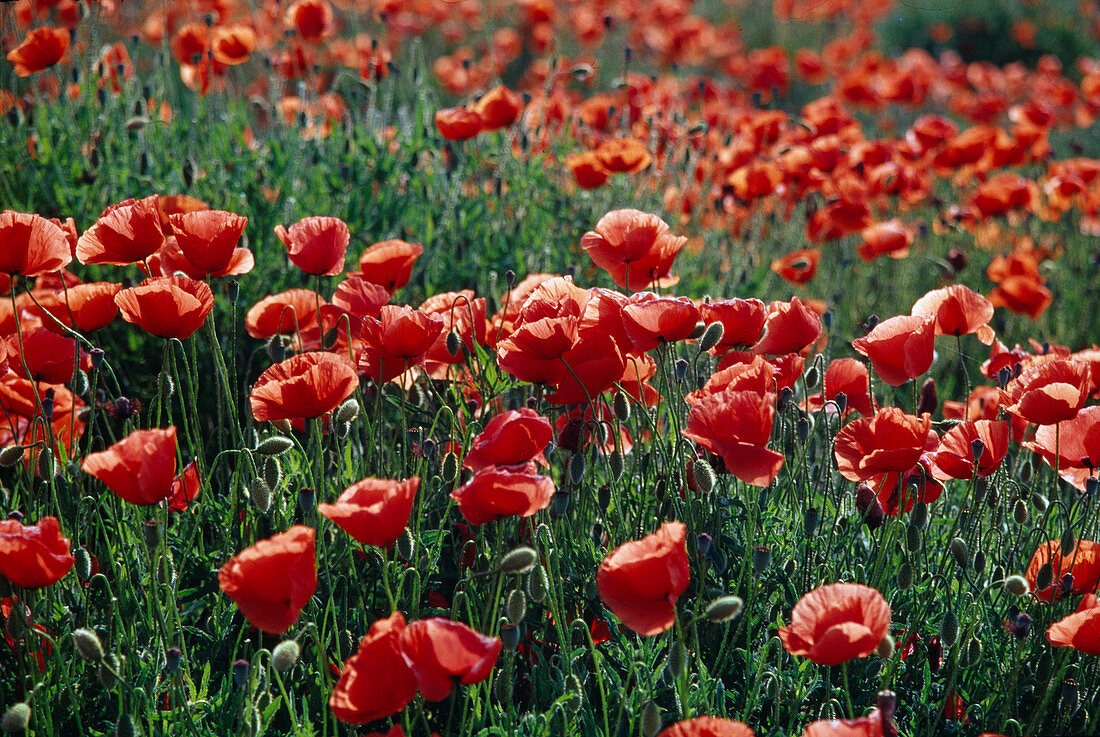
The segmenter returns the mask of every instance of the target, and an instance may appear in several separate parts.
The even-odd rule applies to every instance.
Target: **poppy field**
[[[718,737],[1034,736],[1100,734],[1100,291],[1100,6],[1094,0],[942,5],[874,0],[774,0],[771,4],[586,0],[204,0],[160,4],[115,0],[5,0],[0,6],[0,725],[3,735],[266,735]]]

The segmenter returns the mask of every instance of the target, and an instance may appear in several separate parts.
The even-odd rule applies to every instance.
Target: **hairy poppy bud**
[[[761,546],[757,546],[753,548],[752,557],[753,574],[758,577],[763,575],[771,564],[771,552],[767,547]]]
[[[72,381],[70,383],[70,388],[73,393],[78,396],[81,396],[85,395],[89,388],[89,380],[87,374],[82,369],[78,369],[74,374]]]
[[[22,734],[27,728],[29,724],[31,713],[29,706],[25,703],[16,703],[5,711],[2,718],[0,718],[0,730],[6,735],[13,735]]]
[[[628,422],[631,416],[631,408],[629,400],[625,392],[617,392],[614,397],[613,406],[615,415],[618,420],[623,423]]]
[[[834,397],[833,401],[837,406],[839,412],[842,413],[845,411],[847,404],[847,398],[846,393],[842,392],[837,392]]]
[[[970,561],[968,548],[964,540],[956,536],[950,543],[950,552],[955,559],[959,566],[965,569],[969,567]]]
[[[656,737],[660,731],[662,726],[661,711],[660,707],[650,700],[644,707],[642,713],[642,737]]]
[[[708,620],[712,622],[717,623],[729,621],[739,616],[743,608],[744,602],[740,597],[730,595],[717,598],[709,604],[705,611],[705,615]]]
[[[569,469],[570,482],[574,485],[579,485],[583,480],[586,469],[586,462],[583,453],[578,452],[574,454],[570,460]]]
[[[281,641],[272,651],[271,662],[276,671],[283,673],[291,669],[298,661],[300,654],[300,647],[297,641],[293,639]]]
[[[984,572],[987,560],[984,551],[978,549],[973,558],[973,567],[976,574],[980,574]]]
[[[804,533],[807,537],[811,537],[815,535],[818,529],[820,522],[820,511],[814,507],[808,508],[804,516]]]
[[[720,322],[713,322],[706,326],[699,341],[699,348],[700,352],[708,351],[718,345],[724,335],[724,325]]]
[[[675,677],[682,673],[686,665],[687,656],[684,646],[678,641],[674,641],[670,647],[667,662],[667,667],[671,675]]]
[[[162,401],[168,401],[175,394],[175,383],[173,378],[169,372],[161,372],[158,378],[158,390]]]
[[[276,457],[266,457],[261,464],[261,475],[264,481],[270,489],[274,489],[278,488],[282,480],[282,469],[281,465]]]
[[[522,621],[526,614],[526,598],[522,589],[516,587],[509,595],[506,602],[506,611],[509,622],[513,624],[518,624]]]
[[[500,637],[507,649],[511,651],[515,650],[522,638],[522,630],[520,626],[509,623],[503,623],[500,628]]]
[[[895,641],[890,635],[886,635],[880,642],[876,649],[876,654],[882,659],[888,659],[892,657],[895,651]]]
[[[458,470],[458,460],[457,455],[453,452],[448,452],[444,458],[441,471],[441,477],[445,483],[449,483],[453,482],[457,476]]]
[[[910,552],[918,552],[922,546],[922,540],[920,528],[915,525],[911,524],[906,527],[906,537],[905,542],[906,550]]]
[[[277,435],[265,439],[258,444],[255,452],[260,455],[271,456],[277,456],[282,454],[293,448],[294,444],[292,440],[283,436]]]
[[[360,413],[360,407],[359,403],[356,399],[352,398],[341,403],[334,412],[333,417],[334,421],[338,424],[350,423],[356,420]]]
[[[85,628],[74,630],[72,634],[76,648],[80,655],[88,661],[97,663],[103,660],[104,656],[104,651],[98,635],[93,630]]]
[[[716,477],[713,468],[704,460],[700,458],[696,458],[692,463],[692,472],[695,483],[701,493],[706,494],[710,493],[716,482]]]
[[[396,547],[398,555],[402,560],[411,561],[415,552],[415,540],[410,529],[406,527],[396,541]]]
[[[982,648],[981,641],[976,637],[972,637],[968,642],[965,651],[965,665],[968,667],[975,667],[981,662],[982,656]]]
[[[500,570],[505,573],[511,573],[522,574],[532,569],[538,561],[538,553],[533,549],[525,546],[516,548],[505,555],[500,565]]]
[[[527,581],[527,592],[531,599],[537,603],[542,603],[546,599],[549,587],[548,579],[544,569],[540,567],[534,567],[529,573]]]
[[[271,488],[261,477],[256,477],[250,483],[248,489],[248,495],[250,500],[260,512],[266,514],[270,509],[272,501],[272,495]]]
[[[903,562],[898,570],[897,577],[897,584],[899,589],[906,590],[912,586],[914,581],[914,573],[911,565],[907,562]]]
[[[1036,575],[1036,588],[1041,591],[1051,586],[1053,579],[1053,571],[1052,564],[1048,561],[1040,567]]]
[[[616,481],[621,477],[624,469],[624,464],[622,455],[616,448],[608,457],[608,467],[610,472],[611,480]]]
[[[959,622],[953,610],[948,609],[941,624],[940,633],[940,638],[943,645],[949,648],[953,647],[957,643],[959,632]]]
[[[14,466],[22,459],[24,451],[24,447],[17,444],[13,444],[4,447],[0,452],[0,466],[9,467]]]
[[[247,683],[250,666],[250,661],[243,659],[238,659],[233,663],[231,672],[233,681],[236,687],[243,688]]]
[[[1076,546],[1076,541],[1072,529],[1067,528],[1060,539],[1060,549],[1063,556],[1067,556],[1071,554]]]
[[[1046,511],[1049,505],[1047,498],[1037,491],[1032,493],[1031,500],[1032,505],[1038,512],[1042,513]]]
[[[807,389],[815,389],[820,378],[820,373],[816,364],[811,366],[805,375],[805,381]]]
[[[86,548],[80,547],[74,551],[75,567],[77,574],[81,581],[86,582],[90,579],[92,566],[91,557]]]

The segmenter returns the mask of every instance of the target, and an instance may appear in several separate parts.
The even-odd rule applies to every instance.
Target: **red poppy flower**
[[[295,29],[301,38],[311,41],[318,41],[331,35],[334,30],[334,13],[331,5],[325,0],[298,0],[287,9],[285,22],[287,26]]]
[[[917,501],[930,504],[942,495],[945,486],[932,475],[932,461],[928,453],[930,448],[934,450],[938,444],[939,439],[934,431],[929,431],[925,446],[925,452],[916,464],[904,472],[889,472],[873,476],[867,483],[873,491],[885,515],[893,517],[903,512],[910,512]]]
[[[70,44],[70,33],[68,29],[43,26],[29,31],[23,41],[8,53],[6,59],[13,65],[16,76],[26,77],[57,64],[64,56]]]
[[[754,737],[753,730],[743,723],[725,719],[707,716],[703,716],[679,722],[663,729],[656,737]]]
[[[173,482],[176,474],[176,453],[177,447],[176,428],[171,426],[163,429],[137,430],[103,451],[89,454],[85,457],[82,467],[85,472],[99,479],[113,492],[125,501],[137,505],[150,505],[158,503],[171,495]]]
[[[790,626],[779,629],[779,636],[788,652],[794,655],[806,657],[816,663],[824,665],[836,665],[871,654],[888,633],[891,616],[889,604],[877,590],[860,584],[836,583],[817,588],[802,597],[792,610]]]
[[[158,196],[154,194],[141,200],[128,199],[107,208],[94,225],[82,234],[77,243],[76,256],[80,263],[88,265],[97,264],[125,265],[144,260],[160,249],[165,241],[160,212],[158,208]]]
[[[954,426],[943,437],[933,459],[935,475],[943,481],[949,478],[970,479],[976,474],[981,477],[987,477],[999,467],[1008,450],[1010,427],[1008,421],[972,420]],[[974,448],[975,441],[981,441],[981,454],[975,463]]]
[[[379,318],[365,317],[360,334],[364,346],[359,358],[359,369],[376,382],[383,383],[392,380],[413,366],[418,365],[443,329],[444,321],[437,315],[424,313],[407,306],[386,305],[381,308]]]
[[[1078,540],[1072,550],[1066,555],[1062,555],[1059,541],[1051,540],[1039,545],[1033,555],[1025,572],[1025,576],[1035,596],[1044,601],[1059,600],[1070,594],[1077,594],[1095,592],[1100,584],[1100,543],[1087,540]],[[1045,589],[1039,590],[1037,584],[1037,577],[1040,570],[1047,563],[1051,564],[1053,572],[1052,584]],[[1061,584],[1066,573],[1072,576],[1072,587],[1068,592]]]
[[[1079,652],[1092,655],[1100,655],[1100,602],[1095,594],[1090,593],[1083,597],[1075,614],[1070,615],[1052,624],[1047,631],[1047,638],[1053,647],[1071,647]]]
[[[350,240],[350,233],[347,225],[339,218],[324,216],[311,216],[301,220],[288,229],[281,225],[275,226],[275,233],[288,249],[288,256],[292,263],[307,274],[333,276],[343,272],[346,253]]]
[[[636,351],[647,352],[663,344],[682,341],[691,335],[700,319],[700,311],[690,299],[682,297],[661,297],[651,292],[638,292],[631,296],[622,309],[622,319],[626,332]]]
[[[652,636],[667,631],[675,622],[677,599],[686,589],[690,581],[689,563],[686,548],[686,526],[681,522],[666,522],[653,534],[636,541],[625,543],[609,553],[602,562],[597,573],[597,584],[601,600],[622,622],[624,626],[641,635]]]
[[[685,402],[692,405],[697,404],[709,397],[728,391],[749,391],[762,395],[775,390],[775,369],[761,356],[751,355],[751,359],[745,362],[737,362],[717,371],[709,377],[702,388],[685,396]],[[726,356],[739,355],[732,352]]]
[[[60,289],[43,290],[37,287],[34,291],[34,296],[37,303],[30,306],[29,311],[42,317],[44,327],[59,332],[60,328],[55,324],[54,319],[45,318],[47,313],[63,324],[83,332],[89,332],[100,329],[112,322],[119,310],[114,298],[121,289],[121,285],[108,282],[96,282],[75,285]]]
[[[870,417],[856,419],[843,427],[834,439],[834,452],[839,471],[843,477],[856,482],[868,480],[877,475],[891,472],[904,473],[912,469],[925,449],[931,421],[927,416],[920,418],[906,414],[897,407],[886,407]]]
[[[0,355],[6,354],[7,366],[18,375],[26,379],[55,384],[67,383],[72,379],[74,371],[74,362],[80,353],[75,340],[42,327],[23,328],[20,334],[11,335],[0,340]]]
[[[958,336],[975,333],[983,344],[990,345],[995,337],[994,330],[987,324],[993,315],[994,307],[988,300],[961,284],[954,284],[941,289],[932,290],[916,301],[911,311],[912,316],[936,315],[935,335],[953,335]]]
[[[378,318],[382,307],[389,303],[390,294],[386,289],[353,274],[340,283],[334,293],[330,305],[321,305],[321,314],[326,326],[340,315],[349,315],[352,319],[352,325],[357,326],[356,333],[361,327],[362,319],[366,317]]]
[[[363,544],[386,548],[393,544],[403,532],[409,519],[420,481],[419,476],[405,480],[367,478],[357,482],[345,490],[334,504],[321,503],[317,505],[318,512],[332,521],[356,540]]]
[[[192,460],[173,480],[168,500],[168,508],[177,512],[184,512],[196,498],[201,488],[201,481],[196,462]]]
[[[448,336],[453,333],[460,339],[461,345],[469,355],[476,355],[477,346],[485,347],[488,342],[487,304],[485,298],[476,298],[472,289],[459,292],[448,292],[432,295],[417,308],[423,313],[440,315],[444,322],[444,328],[425,355],[425,363],[430,376],[441,379],[446,377],[446,368],[466,362],[462,348],[454,355],[448,347]]]
[[[538,474],[534,462],[521,466],[488,466],[476,472],[470,481],[454,490],[450,496],[458,503],[460,511],[470,525],[480,525],[505,516],[528,517],[549,506],[556,489],[552,479]]]
[[[1055,360],[1028,366],[1001,391],[1001,406],[1010,413],[1037,425],[1051,425],[1074,418],[1082,408],[1089,394],[1090,376],[1089,365],[1078,361]]]
[[[463,461],[463,467],[476,471],[491,465],[504,466],[525,464],[533,460],[545,467],[549,466],[542,451],[553,438],[553,428],[547,419],[528,407],[517,410],[509,410],[493,417],[486,425],[484,429],[473,441]]]
[[[595,189],[607,183],[611,173],[605,167],[597,153],[593,151],[586,151],[566,158],[564,163],[570,170],[578,187],[587,190]]]
[[[57,271],[71,262],[72,258],[65,231],[55,224],[37,214],[26,214],[4,209],[0,214],[0,242],[4,242],[4,248],[0,250],[0,274],[27,276],[31,277]]]
[[[475,112],[461,108],[439,109],[435,114],[435,124],[442,137],[448,140],[466,140],[476,136],[482,131],[482,121],[480,116]]]
[[[555,404],[578,404],[593,401],[601,393],[612,388],[614,382],[623,378],[628,366],[618,346],[604,326],[595,325],[579,330],[576,343],[561,357],[562,370],[558,376],[555,392],[546,396],[546,401]]]
[[[1085,491],[1087,481],[1100,467],[1100,406],[1090,406],[1084,408],[1073,418],[1054,425],[1043,425],[1036,430],[1034,440],[1022,444],[1027,448],[1039,454],[1050,468],[1058,467],[1059,476],[1079,489]]]
[[[850,719],[817,720],[808,725],[802,737],[885,737],[889,734],[896,734],[896,730],[888,733],[884,727],[882,714],[878,709],[874,709],[867,716]]]
[[[766,487],[775,479],[784,462],[783,454],[766,448],[774,423],[776,394],[770,393],[761,394],[750,391],[726,391],[705,398],[690,409],[686,428],[682,430],[681,434],[721,457],[727,471],[743,481],[756,486]]]
[[[852,341],[852,348],[869,359],[876,373],[883,381],[892,386],[898,386],[923,374],[931,365],[933,358],[936,319],[934,315],[922,316],[896,316],[881,322],[865,336]]]
[[[857,253],[861,260],[868,263],[883,255],[888,255],[892,258],[899,259],[907,257],[915,237],[915,230],[896,218],[887,222],[877,223],[862,230],[863,241],[857,248]]]
[[[369,282],[381,286],[391,294],[409,282],[414,264],[423,253],[423,246],[397,239],[393,239],[373,244],[364,251],[359,260],[359,271],[357,275]]]
[[[764,355],[776,355],[796,353],[813,344],[818,340],[822,328],[819,313],[808,304],[796,296],[788,302],[771,302],[767,308],[763,335],[753,348],[754,353]]]
[[[137,325],[150,334],[166,339],[175,338],[183,340],[189,337],[204,324],[214,305],[212,290],[206,283],[184,276],[167,276],[147,279],[137,286],[119,291],[114,298],[124,320]]]
[[[190,213],[169,215],[169,221],[178,246],[189,268],[184,270],[188,276],[197,279],[244,274],[251,270],[254,260],[251,251],[237,245],[248,222],[247,218],[233,213],[215,210],[204,210]]]
[[[834,401],[841,392],[845,395],[845,415],[852,410],[857,411],[866,418],[875,412],[869,392],[869,373],[865,364],[853,358],[840,358],[830,362],[823,379],[823,392],[810,396],[807,400],[807,407],[811,412],[820,409],[825,401]]]
[[[1032,320],[1036,320],[1053,301],[1053,294],[1047,289],[1039,278],[1026,275],[1014,275],[1003,278],[990,294],[989,299],[992,305],[996,307],[1003,306],[1015,313],[1028,315]]]
[[[503,646],[499,638],[485,636],[464,624],[441,618],[431,618],[410,623],[400,634],[399,646],[402,656],[414,675],[420,691],[426,701],[439,701],[450,695],[456,686],[478,683],[488,678]]]
[[[301,419],[318,417],[332,411],[351,395],[360,382],[348,359],[332,353],[313,352],[293,356],[265,370],[253,386],[250,396],[250,404],[253,415],[257,422]]]
[[[314,529],[301,525],[295,525],[285,532],[259,542],[243,551],[225,563],[220,570],[218,577],[221,590],[238,605],[243,616],[256,628],[270,634],[281,634],[287,632],[297,619],[301,611],[310,600],[316,588],[317,580]]]
[[[577,339],[580,323],[590,297],[587,291],[574,287],[570,278],[554,278],[539,285],[526,300],[516,319],[515,326],[510,335],[497,343],[497,362],[500,368],[520,380],[535,383],[553,384],[560,380],[565,371],[561,362],[563,357],[574,345]]]
[[[815,278],[822,252],[817,248],[812,249],[800,249],[771,262],[770,269],[788,282],[798,285],[804,285]]]
[[[489,132],[509,126],[519,117],[524,105],[522,96],[499,84],[479,98],[472,106],[473,111],[481,118],[483,130]]]
[[[763,333],[767,314],[766,305],[760,300],[755,298],[724,300],[706,303],[700,306],[701,319],[707,323],[720,322],[724,328],[721,340],[711,351],[714,355],[721,355],[732,350],[743,350],[755,345]]]
[[[621,287],[636,291],[654,286],[664,288],[675,284],[679,278],[670,276],[669,272],[676,256],[686,243],[687,238],[670,235],[668,224],[655,215],[631,209],[610,211],[598,221],[595,230],[585,233],[581,240],[581,246],[598,266],[608,271],[615,283]]]
[[[14,585],[23,588],[39,588],[52,585],[65,576],[74,565],[75,559],[70,553],[70,540],[61,535],[59,521],[54,517],[43,517],[36,524],[26,525],[15,519],[0,520],[0,573]]]
[[[399,647],[400,637],[407,625],[401,612],[394,612],[390,617],[374,622],[366,636],[361,639],[357,652],[346,661],[329,702],[329,707],[338,720],[353,724],[363,724],[398,713],[414,698],[417,688],[416,677],[403,658]]]
[[[652,161],[652,157],[643,142],[633,138],[605,139],[597,148],[594,153],[603,167],[610,173],[638,173],[649,167]]]
[[[254,338],[267,339],[277,335],[288,335],[299,331],[305,333],[319,324],[318,308],[326,305],[327,301],[312,290],[304,289],[293,289],[266,297],[255,304],[246,314],[245,325],[247,332]]]
[[[234,24],[226,26],[216,26],[213,30],[213,38],[211,44],[211,49],[215,62],[229,66],[243,64],[248,60],[255,48],[257,40],[257,34],[251,27],[241,24]]]

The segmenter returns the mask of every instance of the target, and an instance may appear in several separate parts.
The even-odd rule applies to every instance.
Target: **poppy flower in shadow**
[[[485,636],[464,624],[439,617],[409,623],[400,634],[399,647],[406,664],[414,674],[419,690],[426,701],[439,701],[450,695],[456,686],[478,683],[488,678],[503,646],[499,638]]]
[[[417,688],[416,677],[403,658],[399,647],[400,637],[407,624],[401,612],[394,612],[391,617],[373,622],[367,635],[361,639],[357,652],[346,661],[328,704],[336,718],[346,723],[362,724],[387,717],[401,711],[415,696]]]
[[[1093,476],[1100,467],[1100,406],[1085,407],[1073,418],[1054,425],[1043,425],[1036,430],[1034,439],[1023,443],[1024,447],[1040,455],[1050,468],[1058,467],[1059,476],[1080,490],[1085,491],[1087,479]]]
[[[0,340],[0,355],[6,354],[7,367],[23,378],[55,384],[65,384],[72,379],[74,372],[74,361],[80,355],[76,340],[39,326],[22,329],[21,333],[12,335]]]
[[[103,451],[89,454],[85,457],[82,467],[85,472],[101,481],[113,492],[125,501],[138,505],[153,505],[172,495],[172,487],[176,472],[176,451],[177,447],[176,428],[172,426],[164,429],[137,430]]]
[[[335,523],[357,541],[364,544],[385,548],[393,544],[403,532],[409,519],[420,482],[419,476],[405,480],[367,478],[359,481],[347,488],[333,504],[322,503],[317,505],[317,511]]]
[[[61,227],[36,214],[27,214],[6,210],[0,212],[0,241],[5,245],[0,251],[0,274],[28,276],[37,276],[59,270],[71,262],[72,256],[65,232]]]
[[[991,345],[995,337],[995,333],[988,323],[993,316],[994,306],[985,298],[961,284],[954,284],[947,287],[930,291],[915,302],[911,311],[912,316],[935,315],[935,336],[948,335],[958,336],[975,333],[984,345]]]
[[[158,196],[154,194],[141,200],[128,199],[107,208],[100,216],[95,224],[81,235],[77,243],[76,256],[80,263],[88,265],[99,264],[126,265],[147,259],[164,245],[165,239],[160,211],[158,207]]]
[[[182,340],[188,338],[204,324],[214,305],[214,299],[210,287],[204,282],[184,276],[168,276],[147,279],[137,286],[121,290],[115,295],[114,300],[124,320],[134,324],[151,334],[166,339],[176,338]]]
[[[1037,425],[1052,425],[1075,417],[1088,398],[1090,382],[1090,371],[1088,363],[1058,359],[1026,366],[1018,377],[1010,381],[1001,394],[1001,406],[1010,413]]]
[[[302,219],[288,229],[282,225],[275,226],[275,234],[287,248],[290,261],[306,274],[332,276],[343,272],[346,253],[350,240],[350,233],[347,225],[339,218],[324,216],[313,216]]]
[[[225,563],[218,573],[220,589],[237,604],[243,616],[256,628],[270,634],[281,634],[288,631],[313,595],[317,582],[314,529],[301,525],[295,525],[285,532],[259,542],[243,551]]]
[[[0,573],[14,585],[23,588],[39,588],[52,585],[65,576],[74,565],[75,559],[70,553],[70,540],[61,534],[59,520],[54,517],[43,517],[34,525],[24,525],[20,520],[10,519],[0,521]]]
[[[1093,592],[1100,586],[1100,543],[1087,540],[1078,540],[1069,553],[1062,555],[1060,541],[1052,540],[1040,544],[1033,555],[1024,574],[1035,596],[1044,601],[1057,601],[1069,595]],[[1043,589],[1039,589],[1037,583],[1039,572],[1048,563],[1052,568],[1052,584]],[[1064,585],[1064,578],[1068,573],[1072,581],[1068,591]]]
[[[196,498],[201,488],[201,480],[196,462],[192,461],[174,478],[170,488],[170,493],[168,499],[168,508],[177,512],[185,512]]]
[[[552,479],[538,474],[534,462],[521,466],[488,466],[480,470],[465,484],[455,489],[450,496],[457,502],[460,511],[470,525],[480,525],[502,517],[511,516],[528,517],[549,506],[556,489]]]
[[[509,410],[495,416],[486,424],[484,429],[473,441],[463,461],[463,467],[476,471],[491,465],[506,466],[524,464],[533,460],[546,468],[548,464],[543,452],[553,437],[553,428],[548,419],[528,407],[517,410]]]
[[[706,397],[691,407],[686,427],[681,434],[721,457],[727,471],[748,484],[763,487],[768,486],[778,474],[784,462],[783,454],[766,447],[774,424],[776,394],[730,390]]]
[[[611,211],[598,221],[594,230],[585,233],[581,240],[581,246],[589,255],[597,266],[606,270],[617,285],[635,291],[653,287],[669,287],[678,282],[678,277],[672,277],[669,272],[676,256],[686,243],[687,238],[670,235],[668,224],[655,215],[631,209]]]
[[[69,46],[71,38],[69,29],[44,26],[28,31],[23,41],[6,55],[6,59],[12,64],[16,75],[20,77],[26,77],[46,69],[58,63],[64,56]]]
[[[779,629],[779,636],[785,648],[793,655],[802,656],[822,665],[836,665],[871,654],[888,633],[891,616],[889,604],[877,590],[860,584],[836,583],[817,588],[802,597],[791,612],[791,625]]]
[[[705,716],[682,721],[669,726],[658,733],[657,737],[754,737],[753,730],[743,723],[715,717]]]
[[[1089,593],[1083,597],[1076,612],[1052,624],[1047,631],[1047,639],[1053,647],[1071,647],[1079,652],[1092,655],[1100,655],[1100,603],[1095,593]]]
[[[333,353],[312,352],[293,356],[264,370],[253,386],[249,399],[253,417],[258,421],[297,420],[318,417],[331,411],[351,395],[360,382],[349,360]]]
[[[934,343],[936,319],[934,315],[921,316],[896,316],[880,322],[865,336],[852,341],[852,348],[869,359],[875,372],[883,381],[892,386],[898,386],[923,374],[931,365],[934,354]]]
[[[686,526],[680,522],[665,522],[655,533],[637,541],[625,543],[608,554],[601,563],[597,573],[597,585],[601,600],[630,630],[645,636],[657,635],[671,628],[675,621],[677,599],[686,589],[690,580],[689,563],[686,548]]]

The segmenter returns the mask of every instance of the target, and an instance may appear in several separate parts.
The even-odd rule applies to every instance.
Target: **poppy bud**
[[[518,625],[507,623],[503,623],[500,628],[500,637],[507,649],[511,651],[515,650],[522,638],[522,629]]]
[[[289,420],[283,419],[278,420],[272,420],[271,425],[284,434],[289,434],[293,431],[293,427]]]
[[[453,452],[448,452],[444,458],[441,471],[441,478],[447,483],[453,482],[457,476],[458,470],[458,462],[457,455]]]
[[[712,537],[706,533],[701,533],[696,538],[696,549],[700,557],[706,557],[710,551],[713,541]]]
[[[75,567],[78,576],[81,581],[87,582],[91,576],[91,557],[86,548],[80,547],[74,551]]]
[[[1091,476],[1086,479],[1085,486],[1085,490],[1086,494],[1093,495],[1100,489],[1100,479],[1094,476]]]
[[[1036,588],[1041,591],[1051,586],[1053,579],[1053,571],[1052,564],[1048,561],[1040,567],[1036,575]]]
[[[686,377],[689,366],[688,360],[681,358],[675,362],[674,366],[675,376],[678,381],[683,381]]]
[[[763,575],[770,565],[771,561],[771,552],[767,547],[761,546],[757,546],[753,548],[752,556],[753,574],[758,577]]]
[[[720,343],[724,335],[724,324],[720,322],[713,322],[706,326],[702,333],[698,346],[700,352],[708,351]]]
[[[818,528],[820,523],[820,511],[816,508],[812,507],[808,508],[804,516],[804,533],[807,537],[811,537],[816,534]]]
[[[266,514],[270,509],[272,501],[272,495],[271,488],[261,477],[256,477],[250,483],[248,489],[248,495],[250,500],[260,512]]]
[[[243,689],[247,682],[250,665],[249,661],[244,659],[237,659],[232,665],[232,678],[236,687]]]
[[[173,647],[166,650],[166,658],[164,670],[167,674],[171,675],[177,672],[181,663],[182,653],[181,648]]]
[[[979,550],[974,554],[973,565],[975,573],[979,575],[984,572],[987,560],[984,551]]]
[[[102,661],[104,657],[104,651],[98,635],[93,630],[85,628],[81,628],[76,630],[72,633],[75,645],[77,650],[82,657],[91,662],[97,663]]]
[[[906,527],[906,538],[905,542],[906,550],[910,552],[918,552],[922,546],[921,529],[915,525],[911,524]]]
[[[661,709],[652,700],[644,706],[642,713],[642,737],[656,737],[660,731],[662,726]]]
[[[11,467],[18,463],[22,459],[24,451],[24,447],[17,444],[12,444],[4,447],[0,452],[0,466]]]
[[[575,485],[580,485],[583,480],[586,468],[586,463],[584,455],[578,452],[574,454],[570,460],[569,469],[569,474],[571,482]]]
[[[360,413],[360,405],[356,399],[352,398],[341,403],[334,412],[333,417],[334,421],[338,424],[350,423],[355,421],[358,417]]]
[[[1067,556],[1071,554],[1076,546],[1076,541],[1072,529],[1067,528],[1060,539],[1060,549],[1063,556]]]
[[[965,651],[965,661],[964,665],[968,667],[975,667],[981,662],[982,656],[982,645],[980,640],[976,637],[972,637],[968,642]]]
[[[272,651],[271,660],[272,665],[278,673],[283,673],[294,667],[298,660],[300,655],[300,647],[297,641],[293,639],[281,641]]]
[[[567,687],[571,690],[569,697],[565,704],[566,708],[572,713],[577,715],[584,706],[584,693],[583,684],[577,675],[573,675],[569,680]]]
[[[267,342],[267,352],[273,363],[280,363],[286,359],[286,346],[281,335],[275,335]]]
[[[294,444],[291,439],[277,435],[265,439],[258,444],[255,452],[260,455],[271,456],[277,456],[286,452],[292,448]]]
[[[298,491],[298,504],[299,508],[303,514],[307,514],[314,509],[316,498],[315,490],[308,487],[304,487]]]
[[[527,592],[531,599],[537,603],[541,603],[545,601],[548,592],[549,584],[547,576],[544,569],[540,567],[534,567],[528,575],[527,586]]]
[[[810,420],[806,417],[800,415],[796,421],[796,434],[800,442],[805,443],[809,437],[812,427]]]
[[[122,668],[122,659],[113,653],[107,653],[104,658],[99,667],[97,677],[102,687],[108,690],[114,689],[118,682],[118,677],[116,674],[120,673]]]
[[[518,624],[522,621],[526,614],[526,598],[522,589],[516,587],[509,595],[506,602],[506,611],[509,622],[513,624]]]
[[[856,506],[868,528],[873,530],[882,525],[885,519],[885,513],[875,492],[869,485],[862,484],[857,488],[856,497]]]
[[[961,568],[965,568],[969,567],[970,559],[968,548],[966,542],[957,536],[951,542],[949,548],[952,555]]]
[[[160,526],[156,520],[145,520],[142,529],[144,541],[148,549],[152,550],[158,547],[161,539],[161,535]]]
[[[820,373],[815,363],[806,373],[805,376],[805,381],[807,389],[812,389],[816,387],[820,378]]]
[[[561,491],[557,491],[551,496],[550,509],[552,519],[559,519],[565,516],[569,508],[570,500],[570,494]]]
[[[706,494],[710,493],[716,482],[716,477],[713,468],[704,460],[700,458],[696,458],[693,462],[692,469],[692,474],[696,485],[701,493]]]
[[[1032,493],[1031,498],[1031,504],[1037,511],[1041,513],[1045,512],[1049,504],[1048,499],[1037,491]]]
[[[686,654],[685,649],[679,641],[674,641],[670,648],[666,665],[670,675],[676,677],[683,672],[686,665]]]
[[[914,573],[911,565],[907,562],[903,562],[898,570],[897,577],[897,584],[899,589],[906,590],[912,586],[914,581]]]
[[[705,610],[705,615],[708,620],[714,623],[726,622],[738,617],[743,608],[744,604],[743,600],[739,597],[731,595],[721,597],[711,602]]]
[[[398,555],[402,560],[411,561],[415,552],[415,540],[410,529],[406,527],[396,541],[396,547]]]
[[[1000,369],[997,374],[996,380],[1000,388],[1004,389],[1012,378],[1012,370],[1006,366]]]
[[[780,390],[776,406],[777,411],[781,413],[785,411],[788,406],[793,395],[793,390],[789,387],[784,387]]]
[[[895,641],[890,635],[886,635],[880,642],[876,649],[876,653],[880,658],[885,660],[891,658],[895,651]]]
[[[871,314],[867,319],[865,323],[866,328],[868,333],[872,331],[879,324],[879,319],[877,315]]]
[[[838,412],[842,413],[845,411],[847,404],[847,398],[846,393],[842,392],[837,392],[833,400],[837,406]]]
[[[623,423],[628,422],[631,416],[631,407],[625,392],[619,392],[615,394],[613,405],[616,418]]]
[[[948,253],[946,259],[948,263],[955,272],[957,274],[963,270],[967,265],[968,261],[966,254],[961,250],[957,248],[952,248]]]
[[[938,397],[935,380],[930,377],[923,382],[916,410],[918,416],[925,413],[933,414],[938,406]]]
[[[264,481],[270,489],[274,489],[278,488],[282,480],[282,469],[281,465],[276,457],[266,457],[261,464],[261,475]]]
[[[949,648],[953,647],[957,642],[959,633],[959,622],[953,610],[948,609],[941,624],[940,633],[940,639],[942,644]]]
[[[116,723],[114,733],[115,737],[137,737],[138,731],[133,719],[129,713],[122,713],[119,717]]]
[[[22,734],[27,728],[29,724],[31,713],[29,706],[25,703],[16,703],[5,711],[2,718],[0,718],[0,730],[6,735],[13,735]]]
[[[500,565],[500,570],[504,573],[511,573],[522,574],[532,569],[538,561],[538,553],[532,548],[523,546],[514,549],[504,556]]]
[[[1066,572],[1062,577],[1059,585],[1065,594],[1069,594],[1073,592],[1074,577],[1072,572]]]
[[[175,383],[173,378],[169,372],[161,372],[158,378],[158,391],[162,401],[168,401],[174,395],[175,389]]]

